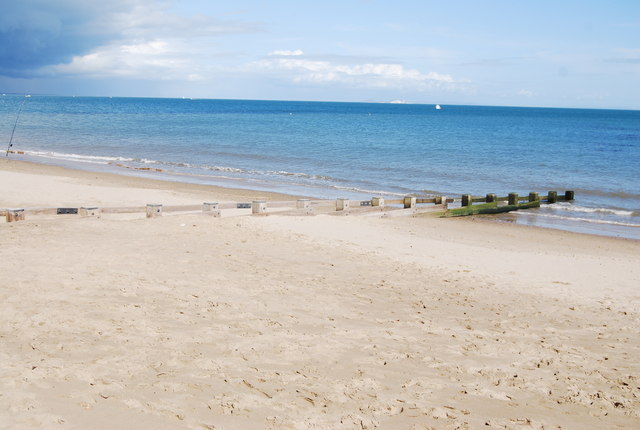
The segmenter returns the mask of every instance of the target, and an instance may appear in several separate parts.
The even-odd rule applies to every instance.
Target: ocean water
[[[13,150],[25,152],[9,157],[95,170],[105,170],[134,175],[154,175],[174,180],[278,191],[320,198],[369,198],[374,195],[399,196],[410,194],[451,196],[519,193],[575,190],[577,200],[522,212],[503,218],[519,223],[640,239],[640,111],[461,106],[444,106],[439,111],[432,105],[183,99],[96,98],[0,95],[0,142],[8,145],[19,110],[20,114],[13,140]]]

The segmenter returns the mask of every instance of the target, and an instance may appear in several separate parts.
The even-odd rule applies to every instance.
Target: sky
[[[96,96],[173,97],[370,102],[404,101],[414,103],[633,109],[640,109],[640,1],[636,0],[439,1],[423,0],[262,0],[0,0],[0,93]]]

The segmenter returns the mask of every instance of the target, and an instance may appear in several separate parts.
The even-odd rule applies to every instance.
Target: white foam
[[[96,164],[107,164],[116,161],[133,161],[133,159],[121,157],[92,156],[70,153],[49,152],[41,151],[23,151],[27,155],[52,159],[56,159],[89,163]]]
[[[550,218],[568,221],[583,222],[587,223],[604,224],[615,225],[629,227],[633,227],[640,228],[640,224],[629,223],[609,220],[594,219],[590,218],[560,216],[562,215],[547,214],[539,212],[516,211],[515,214],[519,215],[532,216],[537,216]]]
[[[594,213],[607,214],[619,216],[624,217],[629,217],[637,215],[634,211],[623,210],[606,208],[593,208],[576,205],[572,204],[564,203],[558,203],[547,207],[554,210],[587,213]]]
[[[338,190],[369,194],[372,195],[384,195],[405,196],[407,193],[396,193],[387,191],[379,190],[364,189],[355,187],[332,186],[330,188]]]
[[[135,161],[138,161],[145,164],[162,164],[158,161],[156,160],[152,160],[143,158],[142,159],[136,160]],[[135,160],[131,160],[133,161]]]

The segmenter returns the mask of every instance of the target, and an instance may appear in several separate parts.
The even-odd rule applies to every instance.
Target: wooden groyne
[[[494,194],[488,194],[483,197],[475,197],[469,194],[461,195],[461,208],[451,209],[447,210],[442,216],[446,217],[457,216],[466,216],[480,214],[496,214],[524,209],[539,208],[542,203],[553,204],[562,201],[573,201],[575,197],[574,191],[565,191],[564,195],[558,195],[558,191],[550,191],[542,198],[538,192],[530,192],[527,197],[521,196],[517,193],[510,193],[504,197],[498,197]],[[472,203],[482,203],[475,205]],[[500,203],[507,203],[501,205]]]
[[[164,205],[157,203],[151,203],[144,206],[118,207],[97,207],[91,206],[47,208],[15,208],[0,210],[0,216],[6,216],[6,223],[24,220],[28,216],[67,215],[85,217],[96,217],[112,214],[144,214],[148,218],[155,218],[172,213],[199,213],[214,217],[253,215],[310,215],[323,214],[332,215],[379,216],[383,217],[416,215],[422,213],[430,213],[435,216],[450,217],[500,213],[523,209],[539,208],[541,204],[551,204],[562,201],[570,201],[574,199],[574,191],[565,191],[564,196],[555,191],[550,191],[541,196],[538,192],[531,192],[526,197],[514,192],[500,198],[495,194],[487,194],[482,197],[465,194],[458,198],[442,196],[408,196],[398,199],[387,199],[379,196],[366,200],[353,200],[345,198],[339,198],[335,200],[318,200],[304,199],[269,202],[265,200],[254,200],[250,202],[208,202],[190,205]],[[460,203],[460,207],[448,207],[453,203]]]

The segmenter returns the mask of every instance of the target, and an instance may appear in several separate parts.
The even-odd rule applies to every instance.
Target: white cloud
[[[307,58],[266,58],[251,65],[260,70],[278,74],[297,83],[340,83],[353,85],[361,87],[394,88],[408,88],[420,91],[424,91],[432,89],[455,89],[461,83],[466,81],[454,79],[451,75],[432,72],[425,73],[415,69],[407,68],[401,64],[389,63],[376,63],[370,62],[358,64],[339,64],[328,60]],[[295,56],[302,57],[302,51]]]
[[[79,75],[96,78],[115,77],[147,78],[164,80],[169,79],[177,79],[194,80],[194,76],[199,76],[194,71],[194,66],[189,58],[180,53],[179,48],[164,40],[154,40],[147,42],[143,42],[135,44],[116,44],[101,47],[86,55],[74,57],[70,63],[50,67],[46,70],[51,73],[59,73],[69,75]]]
[[[121,52],[125,54],[142,55],[157,55],[162,54],[166,52],[168,43],[164,41],[157,40],[153,41],[144,43],[128,45],[124,45],[120,46]]]
[[[267,55],[272,56],[300,56],[304,54],[305,53],[301,50],[297,49],[292,51],[288,50],[279,50],[273,51]]]
[[[531,91],[526,89],[520,89],[517,93],[517,95],[528,97],[530,97],[534,95],[534,92]]]

